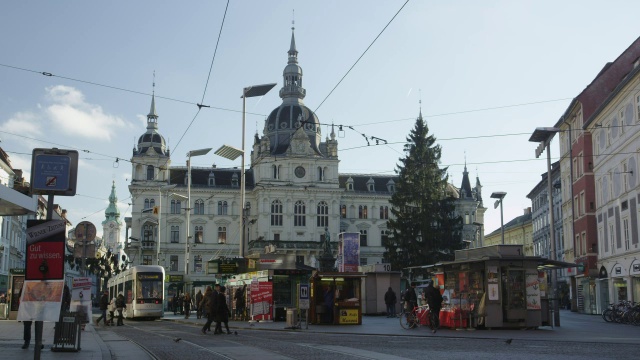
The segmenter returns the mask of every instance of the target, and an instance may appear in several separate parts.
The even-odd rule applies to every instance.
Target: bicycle
[[[403,310],[400,315],[400,323],[402,328],[407,329],[411,329],[422,326],[422,323],[424,323],[431,328],[431,320],[429,316],[428,305],[419,305],[421,306],[416,306],[411,310]]]

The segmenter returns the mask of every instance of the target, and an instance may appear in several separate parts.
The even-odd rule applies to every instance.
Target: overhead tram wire
[[[178,148],[181,142],[191,127],[198,116],[200,112],[203,107],[209,108],[211,106],[204,105],[204,100],[207,90],[217,52],[227,13],[228,10],[229,0],[228,0],[226,5],[218,35],[217,41],[215,46],[214,53],[211,60],[210,67],[208,74],[200,103],[196,104],[198,106],[198,110],[189,124],[183,133],[174,147],[174,152]]]
[[[318,110],[331,95],[335,90],[342,82],[350,72],[358,63],[373,45],[386,29],[397,16],[403,9],[410,0],[406,0],[406,1],[380,32],[355,62],[351,67],[329,93],[322,101],[315,110],[316,113]]]

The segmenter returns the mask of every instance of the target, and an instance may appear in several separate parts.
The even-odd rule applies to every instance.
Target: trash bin
[[[51,351],[58,352],[76,352],[82,349],[80,347],[81,338],[78,314],[77,312],[61,312],[60,321],[55,323],[53,347],[52,346]]]
[[[297,313],[296,309],[294,308],[287,308],[286,311],[286,321],[287,327],[294,327],[298,326]]]

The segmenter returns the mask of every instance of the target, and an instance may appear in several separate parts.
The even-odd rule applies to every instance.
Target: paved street
[[[171,314],[159,321],[126,321],[124,327],[109,327],[88,325],[83,333],[82,350],[76,353],[55,353],[50,351],[53,333],[53,324],[45,323],[45,347],[41,359],[69,358],[86,359],[184,359],[187,353],[189,359],[242,359],[259,356],[263,359],[412,359],[437,358],[458,359],[529,359],[533,358],[558,359],[635,359],[640,351],[640,328],[628,325],[605,323],[600,316],[589,316],[563,311],[561,315],[562,326],[554,328],[546,327],[535,330],[478,330],[474,331],[442,329],[433,335],[427,328],[405,330],[400,327],[398,319],[382,317],[363,317],[363,325],[341,326],[309,325],[308,329],[290,330],[281,322],[250,323],[246,322],[231,322],[230,326],[237,335],[202,335],[199,330],[204,322],[193,316],[189,319]],[[22,342],[22,324],[14,321],[0,321],[0,347],[3,351],[3,359],[25,359],[33,357],[33,345],[27,350],[19,349]]]

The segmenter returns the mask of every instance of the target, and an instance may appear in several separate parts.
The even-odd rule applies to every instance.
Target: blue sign
[[[74,150],[61,150],[55,149],[34,149],[32,157],[31,188],[32,194],[55,195],[74,196],[76,191],[78,152]]]

